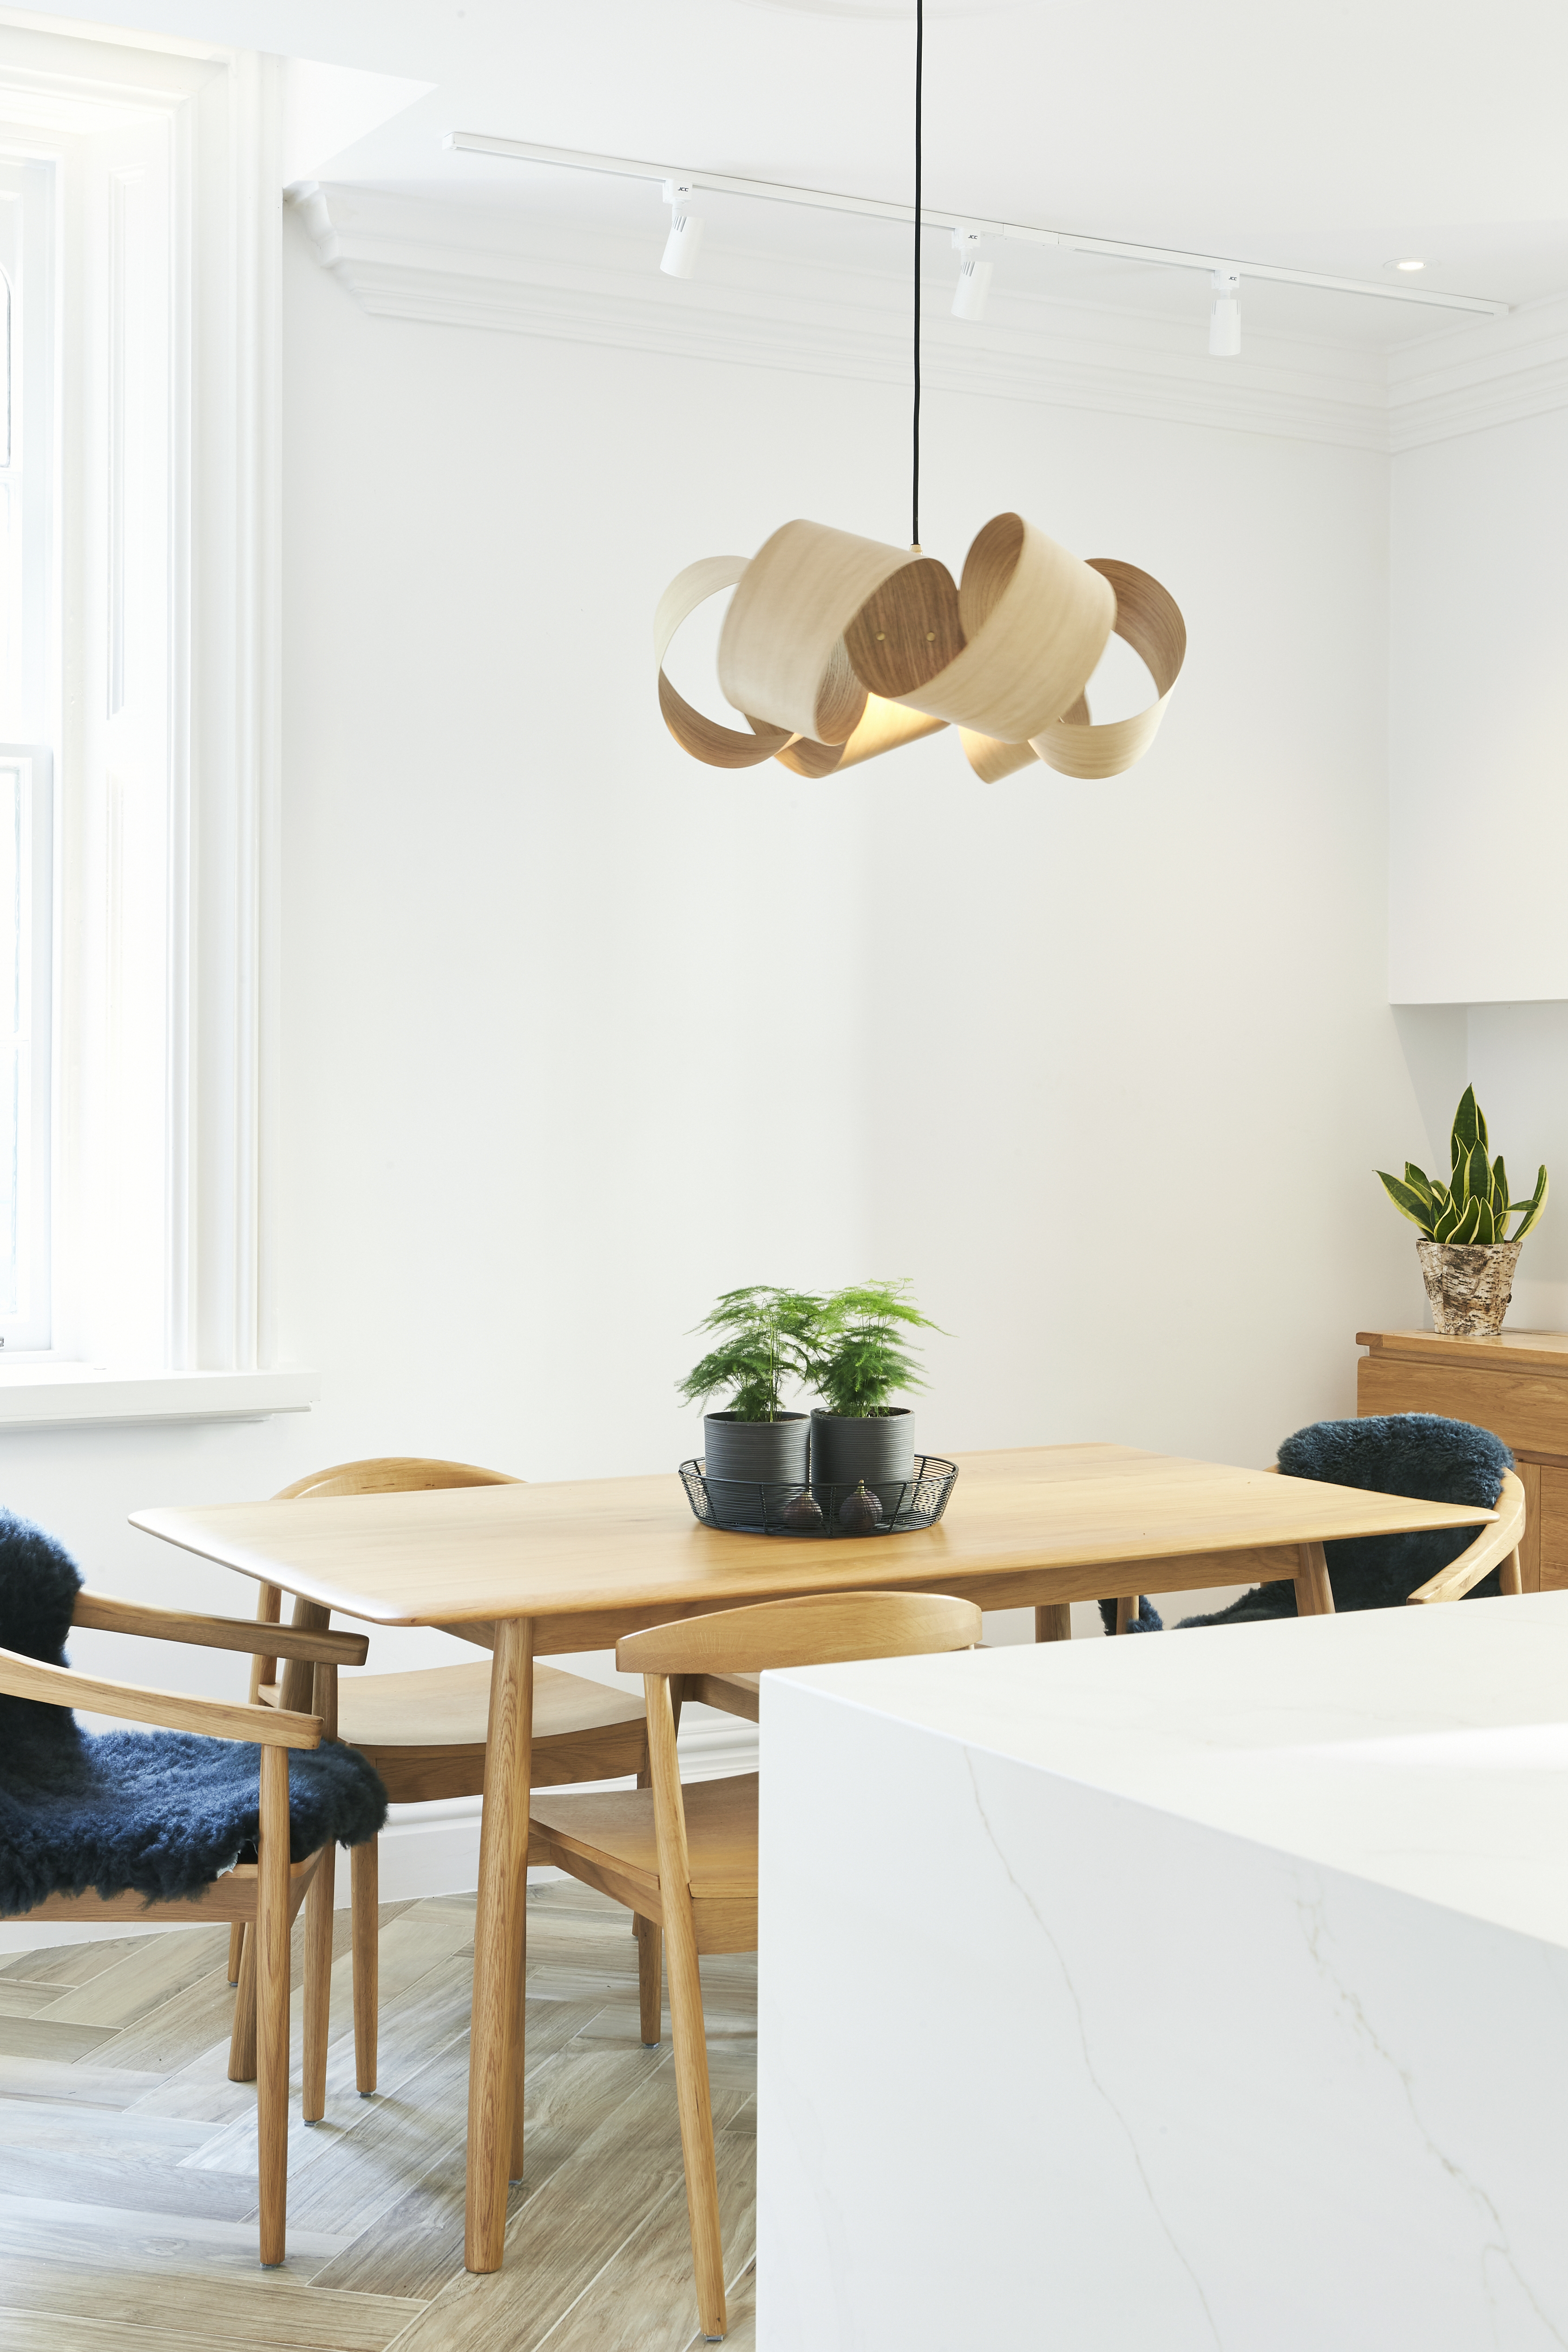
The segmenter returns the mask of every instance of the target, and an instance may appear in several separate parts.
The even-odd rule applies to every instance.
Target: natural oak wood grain
[[[275,1654],[289,1659],[331,1662],[341,1665],[363,1666],[368,1652],[368,1637],[358,1633],[309,1633],[265,1623],[198,1615],[126,1601],[82,1590],[73,1602],[72,1625],[237,1652],[256,1652],[258,1641],[265,1639]]]
[[[133,1525],[230,1568],[372,1622],[452,1624],[523,1614],[539,1621],[537,1651],[581,1649],[680,1614],[810,1591],[913,1589],[957,1593],[985,1607],[1095,1599],[1130,1568],[1141,1591],[1186,1590],[1224,1559],[1233,1582],[1294,1575],[1297,1544],[1431,1527],[1486,1524],[1491,1515],[1109,1445],[1085,1444],[963,1455],[949,1511],[935,1528],[904,1536],[823,1542],[769,1541],[698,1526],[673,1476],[353,1496],[313,1505],[283,1501],[138,1511]]]
[[[289,1909],[288,1753],[278,1748],[263,1748],[261,1760],[259,1854],[256,1946],[258,2150],[260,2257],[263,2268],[281,2265],[285,2255],[289,2074]]]
[[[513,2105],[518,1977],[522,1959],[522,1907],[526,1888],[531,1691],[531,1622],[516,1617],[498,1622],[493,1659],[485,1799],[481,1823],[479,1912],[476,1934],[468,2158],[467,2225],[469,2269],[488,2272],[499,2267],[502,2257],[510,2168],[513,2157]]]
[[[1105,577],[1114,591],[1116,610],[1114,631],[1140,656],[1153,679],[1157,698],[1152,706],[1124,720],[1091,725],[1086,706],[1081,723],[1069,712],[1032,738],[1031,747],[1049,768],[1079,780],[1102,781],[1126,772],[1145,753],[1156,734],[1184,661],[1186,633],[1180,609],[1161,583],[1134,566],[1110,559],[1089,559],[1089,567]]]
[[[1294,1580],[1298,1616],[1301,1617],[1334,1613],[1334,1603],[1324,1549],[1321,1543],[1304,1543],[1298,1547],[1298,1564]]]
[[[305,2123],[318,2123],[325,2114],[327,2055],[330,2018],[330,1980],[332,1963],[335,1882],[335,1846],[330,1842],[321,1849],[307,1898],[301,2110]],[[335,1665],[318,1664],[314,1670],[313,1710],[322,1724],[324,1739],[338,1738],[338,1678]]]
[[[0,1648],[0,1692],[52,1705],[113,1715],[117,1717],[225,1738],[256,1741],[268,1748],[310,1749],[320,1745],[321,1726],[310,1715],[212,1700],[88,1675],[68,1667],[57,1667]]]
[[[623,1637],[616,1648],[618,1670],[664,1677],[674,1673],[752,1674],[763,1669],[823,1663],[826,1643],[835,1660],[939,1653],[976,1644],[981,1635],[981,1612],[968,1601],[931,1594],[847,1593],[768,1603],[721,1612]]]
[[[848,1593],[717,1612],[692,1622],[654,1628],[621,1642],[616,1663],[626,1671],[644,1670],[650,1787],[645,1790],[533,1797],[529,1834],[535,1860],[554,1864],[658,1924],[663,1936],[693,2267],[702,2333],[710,2341],[726,2335],[725,2280],[710,2075],[699,1955],[754,1948],[758,1901],[758,1775],[743,1775],[682,1787],[677,1751],[679,1686],[683,1679],[883,1655],[931,1654],[973,1646],[980,1632],[978,1610],[940,1594]]]
[[[1511,1472],[1504,1474],[1495,1525],[1485,1529],[1458,1559],[1407,1597],[1412,1605],[1460,1600],[1496,1566],[1500,1569],[1500,1585],[1504,1591],[1519,1592],[1523,1589],[1518,1553],[1525,1521],[1526,1497],[1521,1478]]]

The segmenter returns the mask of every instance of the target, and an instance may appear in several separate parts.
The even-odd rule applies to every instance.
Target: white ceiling
[[[927,0],[926,192],[929,202],[963,212],[1375,279],[1396,254],[1426,258],[1426,282],[1521,303],[1568,289],[1568,9],[1551,0],[1319,0],[1311,6],[1261,0]],[[458,129],[908,201],[910,178],[911,0],[107,0],[93,15],[118,26],[256,47],[420,81],[429,93],[317,169],[332,182],[485,201],[538,215],[663,227],[656,189],[549,173],[445,151],[441,134]],[[1449,314],[1294,292],[1271,296],[1307,337],[1394,341],[1462,323]],[[1177,297],[1161,272],[1005,248],[1007,270],[1027,268],[1033,288],[1142,309]],[[781,239],[797,255],[838,248],[855,223],[713,202],[708,245],[731,232],[757,251]]]

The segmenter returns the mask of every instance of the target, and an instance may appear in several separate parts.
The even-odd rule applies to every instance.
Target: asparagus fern
[[[772,1286],[751,1286],[723,1294],[697,1331],[713,1335],[716,1343],[678,1386],[685,1402],[706,1404],[711,1397],[728,1391],[727,1410],[744,1422],[772,1422],[779,1419],[781,1382],[787,1377],[804,1380],[826,1303],[818,1297]]]

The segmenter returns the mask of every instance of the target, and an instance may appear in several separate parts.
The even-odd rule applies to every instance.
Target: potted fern
[[[1486,1121],[1468,1086],[1456,1111],[1451,1135],[1451,1171],[1447,1185],[1428,1178],[1415,1163],[1406,1163],[1403,1181],[1380,1170],[1378,1175],[1394,1206],[1420,1229],[1417,1250],[1436,1333],[1451,1336],[1495,1336],[1500,1329],[1509,1306],[1521,1244],[1541,1216],[1548,1193],[1547,1170],[1541,1165],[1532,1196],[1523,1202],[1511,1202],[1502,1154],[1491,1160]],[[1517,1213],[1522,1219],[1510,1237],[1507,1221]]]
[[[890,1402],[895,1393],[923,1388],[908,1339],[914,1328],[937,1328],[910,1300],[908,1282],[874,1281],[848,1286],[823,1301],[808,1357],[808,1377],[821,1401],[811,1418],[811,1468],[814,1486],[853,1490],[859,1484],[880,1498],[886,1511],[897,1509],[899,1489],[914,1478],[913,1418],[910,1408]]]
[[[736,1519],[754,1518],[759,1502],[780,1510],[806,1480],[810,1423],[804,1411],[784,1411],[780,1400],[784,1381],[804,1379],[823,1307],[820,1298],[772,1286],[750,1286],[722,1295],[697,1331],[710,1336],[714,1344],[678,1387],[686,1402],[705,1404],[714,1396],[726,1395],[728,1402],[704,1418],[704,1475],[708,1480],[743,1482],[755,1490],[746,1497],[734,1496]]]

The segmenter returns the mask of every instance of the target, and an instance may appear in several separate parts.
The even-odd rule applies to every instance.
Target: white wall
[[[1568,998],[1568,921],[1564,921],[1563,877],[1568,870],[1568,702],[1562,681],[1568,593],[1561,550],[1568,516],[1568,407],[1453,436],[1405,452],[1392,460],[1391,837],[1390,995],[1397,1002],[1458,1003]]]
[[[987,790],[942,737],[834,782],[702,769],[674,748],[656,715],[648,625],[664,581],[698,554],[752,548],[795,512],[898,541],[905,529],[906,401],[879,385],[365,316],[289,225],[287,266],[286,1071],[277,1275],[287,1358],[322,1369],[320,1409],[256,1426],[3,1436],[4,1497],[59,1530],[105,1586],[235,1606],[233,1580],[125,1529],[135,1505],[264,1495],[311,1465],[375,1451],[449,1453],[540,1478],[669,1469],[698,1439],[672,1389],[695,1344],[685,1335],[722,1286],[908,1274],[940,1324],[920,1426],[933,1448],[1099,1437],[1261,1464],[1292,1426],[1352,1407],[1355,1328],[1417,1313],[1415,1255],[1370,1172],[1432,1144],[1384,984],[1386,460],[1352,449],[950,394],[928,398],[924,543],[955,563],[984,519],[1013,504],[1081,551],[1125,555],[1166,581],[1185,610],[1193,650],[1160,740],[1139,771],[1098,788],[1034,772]],[[234,1685],[237,1668],[148,1652],[142,1672]],[[438,1635],[375,1636],[373,1664],[436,1653]]]

